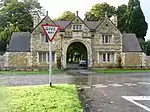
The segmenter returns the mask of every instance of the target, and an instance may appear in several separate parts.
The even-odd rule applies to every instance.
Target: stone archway
[[[91,67],[92,65],[92,53],[90,45],[90,41],[89,43],[85,41],[82,39],[72,39],[66,43],[65,44],[63,48],[63,54],[62,52],[63,56],[62,59],[63,57],[62,62],[63,68],[67,68],[67,51],[70,45],[73,45],[74,43],[83,45],[85,47],[86,51],[86,57],[87,55],[86,59],[87,63],[87,67]]]
[[[87,48],[86,47],[83,43],[79,42],[74,42],[70,44],[67,49],[67,54],[66,58],[67,64],[67,68],[87,68],[88,64],[87,62],[88,62]]]

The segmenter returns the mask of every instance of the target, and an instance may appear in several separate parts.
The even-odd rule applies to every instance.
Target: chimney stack
[[[76,11],[76,16],[78,16],[78,11]]]
[[[48,11],[46,11],[46,16],[48,16]]]

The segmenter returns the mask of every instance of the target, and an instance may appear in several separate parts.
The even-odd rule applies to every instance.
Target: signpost
[[[52,85],[52,49],[51,45],[53,40],[56,35],[56,34],[60,28],[58,25],[44,24],[42,24],[42,27],[46,36],[47,39],[48,37],[49,47],[49,83],[51,87]]]

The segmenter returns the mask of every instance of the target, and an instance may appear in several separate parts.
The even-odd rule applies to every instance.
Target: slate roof
[[[139,43],[137,38],[135,34],[131,33],[126,33],[124,34],[123,35],[123,52],[142,52],[142,50]]]
[[[31,32],[31,33],[43,22],[46,18],[50,20],[55,26],[56,23],[47,15],[35,26]]]
[[[30,50],[30,33],[28,32],[24,32],[18,33],[20,32],[14,32],[12,35],[9,45],[9,47],[7,51],[10,52],[29,52]],[[142,50],[135,34],[131,33],[127,34],[123,34],[123,52],[142,52]]]
[[[56,25],[59,25],[61,30],[63,30],[68,26],[71,21],[54,21]]]
[[[11,38],[8,49],[7,48],[7,52],[29,52],[30,50],[30,32],[14,32],[11,37]]]
[[[95,30],[97,27],[101,22],[102,21],[87,21],[84,23],[88,25],[87,26],[92,30]]]
[[[149,60],[150,60],[150,56],[146,56],[146,59]]]
[[[90,29],[91,30],[95,30],[97,27],[101,22],[102,21],[86,21],[84,22]],[[61,30],[65,30],[65,28],[72,22],[70,21],[54,21],[56,25],[59,25]]]

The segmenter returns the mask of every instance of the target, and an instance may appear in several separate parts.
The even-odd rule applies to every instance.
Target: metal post
[[[61,63],[61,71],[62,69],[62,65],[63,67],[62,63],[63,59],[62,58],[62,36],[64,35],[61,35],[61,61],[60,59]]]
[[[52,85],[52,55],[51,42],[49,40],[49,83],[51,87]]]

